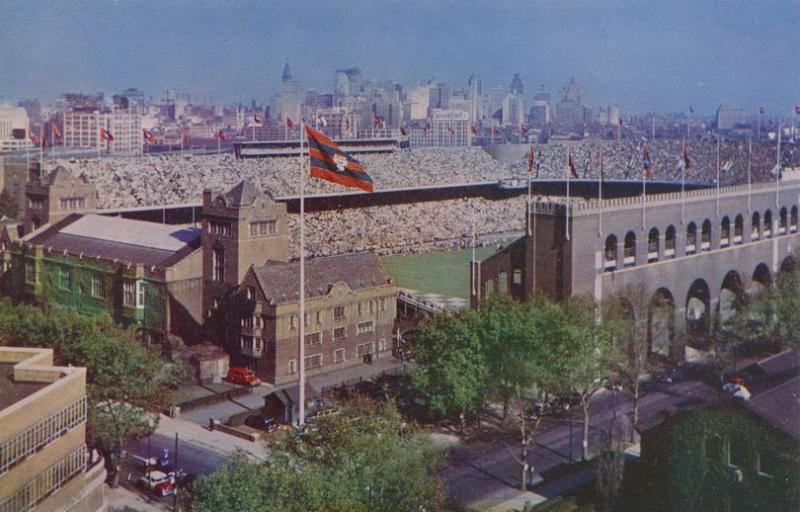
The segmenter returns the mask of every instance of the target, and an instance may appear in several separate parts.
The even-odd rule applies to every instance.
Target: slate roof
[[[251,205],[260,194],[259,190],[248,180],[243,180],[226,193],[223,196],[228,206],[238,207]]]
[[[74,214],[24,239],[26,243],[43,246],[45,250],[90,258],[98,258],[109,261],[127,262],[134,265],[141,264],[148,269],[152,267],[163,270],[173,265],[200,247],[200,230],[196,228],[188,228],[113,217]]]
[[[775,427],[790,435],[796,439],[800,439],[800,376],[795,376],[782,384],[752,397],[750,401],[746,403],[748,407]]]
[[[390,279],[377,255],[367,252],[311,259],[306,260],[305,268],[306,278],[306,298],[324,296],[335,283],[344,282],[354,291],[390,284]],[[299,260],[287,263],[269,261],[265,265],[252,268],[267,300],[276,303],[287,303],[299,300]]]

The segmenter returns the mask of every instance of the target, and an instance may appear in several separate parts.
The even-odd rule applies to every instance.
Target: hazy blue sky
[[[485,88],[499,82],[509,83],[514,72],[520,72],[528,94],[542,83],[554,96],[572,75],[585,88],[587,103],[597,106],[611,101],[619,103],[624,113],[682,111],[691,103],[699,113],[709,113],[721,102],[737,105],[752,113],[760,103],[773,113],[779,108],[787,113],[800,98],[800,0],[770,1],[626,1],[622,2],[422,1],[387,2],[333,1],[262,2],[248,1],[68,1],[0,0],[0,95],[17,99],[28,96],[51,98],[64,91],[105,91],[111,94],[127,87],[138,87],[157,98],[168,86],[206,92],[216,101],[267,99],[279,88],[280,75],[286,58],[304,89],[332,90],[334,69],[358,65],[367,77],[392,79],[409,86],[432,77],[462,88],[471,73],[481,74]]]

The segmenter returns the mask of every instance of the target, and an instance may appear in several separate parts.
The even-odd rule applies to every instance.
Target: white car
[[[174,493],[175,485],[174,477],[163,472],[154,470],[146,473],[138,480],[139,486],[152,493],[159,496],[167,496]]]

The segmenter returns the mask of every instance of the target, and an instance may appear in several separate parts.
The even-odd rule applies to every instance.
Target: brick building
[[[33,510],[42,511],[88,512],[105,510],[104,484],[106,473],[101,457],[89,455],[86,443],[86,368],[53,366],[53,349],[39,349],[0,347],[0,451],[0,510],[9,512]]]

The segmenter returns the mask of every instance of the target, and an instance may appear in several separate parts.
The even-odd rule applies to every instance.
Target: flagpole
[[[571,148],[568,148],[567,177],[566,190],[565,218],[565,240],[570,241],[569,228],[569,213],[570,193],[570,189],[572,169],[570,165],[571,153]]]
[[[641,198],[642,214],[642,230],[646,229],[646,208],[645,204],[646,194],[646,187],[647,175],[650,163],[649,151],[647,147],[647,143],[645,141],[645,151],[647,151],[647,160],[645,163],[642,176],[642,194]]]
[[[777,151],[776,160],[777,158],[776,170],[776,192],[775,203],[776,209],[779,204],[780,182],[780,176],[782,171],[781,162],[781,127],[779,122],[778,127]]]
[[[305,351],[304,347],[305,331],[305,244],[304,215],[305,211],[304,198],[304,185],[305,177],[303,157],[303,136],[304,126],[301,126],[300,141],[300,172],[299,181],[300,193],[300,222],[299,233],[300,241],[299,286],[299,363],[299,408],[298,425],[302,427],[305,422],[305,369],[304,365]]]
[[[748,213],[752,212],[751,211],[751,194],[752,178],[751,174],[752,154],[752,135],[749,140],[748,149],[748,156],[747,179],[747,189],[748,209]]]
[[[720,186],[721,188],[720,179],[720,154],[721,138],[718,133],[717,140],[717,145],[716,168],[716,213],[719,217],[720,205]]]
[[[471,279],[472,295],[476,297],[476,282],[475,284],[476,276],[475,270],[476,266],[476,235],[475,218],[474,209],[471,209]]]
[[[681,198],[682,224],[685,224],[685,185],[686,179],[687,161],[688,149],[687,142],[685,139],[684,144],[684,151],[682,167],[681,188]]]
[[[602,194],[603,190],[604,175],[603,160],[603,153],[601,148],[599,157],[600,159],[600,173],[598,187],[599,210],[598,223],[598,231],[600,236],[602,236],[603,232],[602,216],[603,210],[603,198]]]
[[[527,232],[528,236],[531,236],[530,208],[531,204],[531,177],[533,165],[533,148],[532,143],[529,148],[529,160],[527,182],[527,203],[526,220]]]
[[[39,150],[40,175],[43,171],[44,161],[43,156],[44,152],[43,151],[45,142],[44,129],[44,122],[40,128],[40,137],[39,146],[40,146]]]

